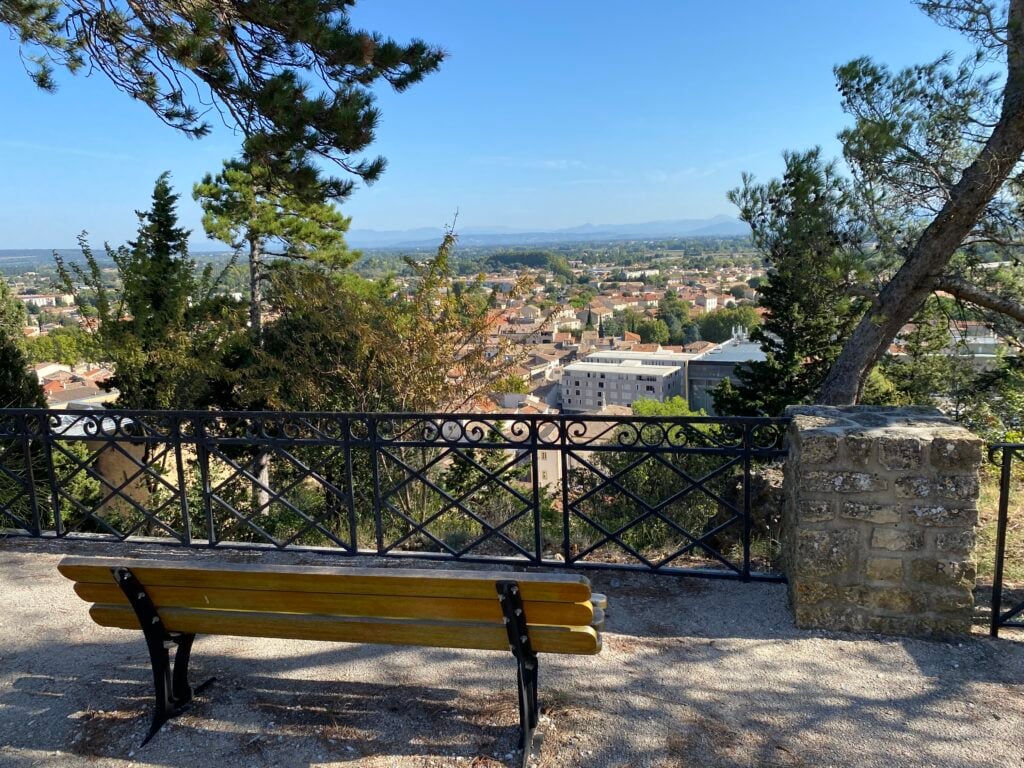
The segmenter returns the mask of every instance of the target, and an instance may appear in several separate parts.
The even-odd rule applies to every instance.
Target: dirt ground
[[[544,712],[533,766],[606,768],[903,767],[975,768],[1024,765],[1024,643],[978,636],[950,643],[795,630],[783,587],[603,572],[590,578],[610,598],[603,652],[595,657],[541,656],[540,695]],[[249,559],[226,553],[183,553],[155,547],[36,542],[21,539],[0,541],[0,766],[190,767],[323,766],[495,768],[511,764],[517,717],[512,657],[496,653],[200,636],[193,652],[193,684],[215,675],[217,681],[145,747],[139,748],[148,726],[152,679],[140,633],[96,627],[56,566],[62,553]],[[262,561],[381,565],[377,562],[273,553]]]

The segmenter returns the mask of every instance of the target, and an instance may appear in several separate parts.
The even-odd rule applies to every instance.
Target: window
[[[646,391],[649,392],[654,392],[656,388],[652,385],[647,385],[646,387]]]
[[[598,385],[599,390],[604,388],[604,382],[599,382]]]

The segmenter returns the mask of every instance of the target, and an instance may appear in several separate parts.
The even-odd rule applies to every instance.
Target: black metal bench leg
[[[539,712],[537,686],[538,678],[538,656],[533,652],[529,639],[526,619],[518,584],[513,581],[501,581],[496,584],[504,616],[505,625],[508,633],[510,648],[517,662],[517,681],[520,721],[520,737],[519,741],[520,759],[519,764],[521,768],[526,768],[532,752],[534,734],[539,720]]]
[[[193,694],[205,689],[215,678],[208,680],[193,691],[188,682],[188,667],[195,634],[171,634],[166,630],[153,604],[138,579],[126,568],[114,568],[112,573],[137,615],[147,643],[154,679],[155,705],[151,727],[141,746],[146,745],[168,720],[178,714],[192,700]],[[177,646],[172,668],[169,651],[172,646]]]
[[[525,768],[531,754],[534,734],[538,724],[539,716],[537,693],[537,657],[534,653],[530,656],[519,662],[517,678],[518,682],[520,722],[520,735],[519,748],[521,752],[521,765]]]

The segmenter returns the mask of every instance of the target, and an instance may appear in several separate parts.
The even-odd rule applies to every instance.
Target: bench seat
[[[91,604],[90,615],[98,625],[145,631],[157,688],[157,709],[148,740],[193,697],[185,676],[193,638],[200,634],[487,650],[512,651],[519,667],[522,763],[526,761],[538,713],[536,695],[536,653],[599,654],[607,599],[591,591],[589,581],[580,575],[389,568],[341,568],[82,557],[66,557],[58,566],[60,573],[73,581],[76,594]],[[175,643],[178,647],[172,672],[167,648]]]

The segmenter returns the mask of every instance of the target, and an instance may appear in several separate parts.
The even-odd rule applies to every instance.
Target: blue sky
[[[822,145],[828,154],[839,154],[835,134],[846,124],[834,86],[832,65],[866,54],[896,67],[930,59],[947,50],[965,51],[963,39],[931,22],[908,0],[718,0],[641,0],[631,3],[588,0],[472,2],[468,0],[364,0],[355,11],[356,22],[403,40],[416,35],[444,47],[450,54],[441,71],[401,95],[379,90],[382,119],[374,151],[387,157],[390,166],[378,184],[358,188],[342,208],[358,229],[398,229],[445,224],[457,209],[462,227],[554,228],[587,223],[612,224],[735,213],[725,197],[745,169],[763,178],[779,173],[782,150]],[[201,241],[200,213],[190,197],[191,184],[237,151],[239,138],[223,127],[199,142],[182,137],[111,86],[103,76],[62,76],[55,96],[36,91],[22,69],[13,40],[0,39],[0,248],[68,247],[83,228],[94,242],[127,240],[135,229],[134,209],[145,207],[156,176],[169,169],[182,196],[181,217]]]

